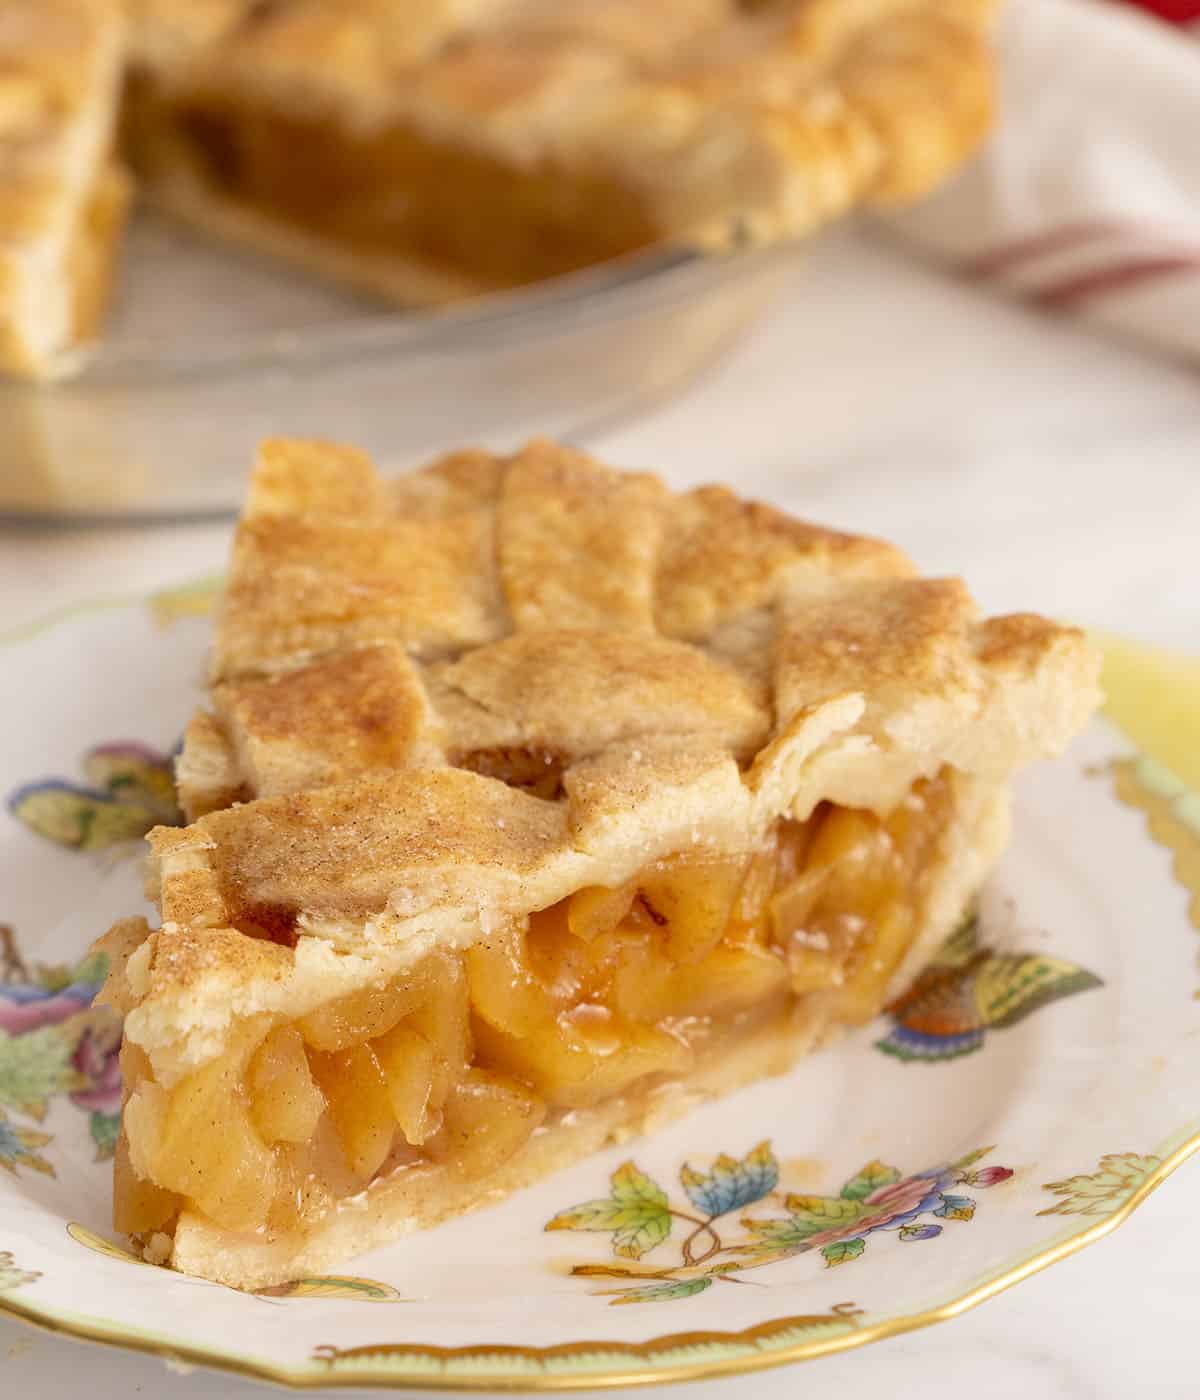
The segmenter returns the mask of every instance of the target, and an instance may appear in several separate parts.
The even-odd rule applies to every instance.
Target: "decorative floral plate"
[[[1013,844],[973,920],[965,922],[915,988],[881,1019],[788,1074],[702,1108],[656,1136],[599,1155],[502,1204],[357,1260],[346,1272],[249,1295],[144,1265],[128,1254],[109,1228],[109,1172],[119,1099],[116,1022],[90,1003],[105,970],[85,949],[114,917],[140,908],[139,837],[154,822],[175,820],[169,756],[197,696],[207,632],[200,587],[137,603],[80,609],[8,639],[0,769],[0,1201],[0,1309],[59,1331],[302,1386],[343,1385],[557,1389],[696,1377],[818,1356],[950,1317],[1107,1232],[1200,1143],[1200,1093],[1194,1063],[1200,1029],[1200,796],[1099,721],[1062,761],[1033,770],[1018,786]]]

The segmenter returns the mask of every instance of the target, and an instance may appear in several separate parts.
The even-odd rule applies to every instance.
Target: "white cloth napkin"
[[[1138,0],[1148,8],[1178,20],[1174,25],[1128,4],[1097,0],[1009,0],[1000,28],[1004,102],[997,131],[983,156],[928,200],[886,220],[905,240],[982,286],[1016,295],[1048,311],[1074,314],[1102,328],[1137,338],[1150,346],[1200,361],[1200,27],[1186,21],[1200,11],[1190,0]]]

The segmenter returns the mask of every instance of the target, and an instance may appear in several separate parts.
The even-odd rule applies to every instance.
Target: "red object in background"
[[[1196,21],[1200,23],[1200,0],[1131,0],[1131,2],[1153,13],[1170,22],[1184,24]]]

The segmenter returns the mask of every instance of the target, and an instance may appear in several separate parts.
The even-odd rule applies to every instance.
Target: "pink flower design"
[[[889,1221],[916,1208],[930,1193],[936,1194],[942,1185],[939,1173],[932,1177],[925,1175],[911,1176],[878,1188],[865,1198],[864,1206],[873,1207]]]
[[[866,1197],[863,1204],[867,1212],[856,1219],[809,1236],[805,1243],[808,1248],[819,1249],[827,1245],[863,1236],[870,1232],[912,1219],[931,1207],[939,1196],[944,1182],[940,1174],[909,1177],[879,1188]]]
[[[84,1088],[70,1094],[71,1101],[78,1107],[87,1111],[111,1114],[119,1112],[121,1096],[121,1080],[118,1059],[121,1039],[89,1028],[81,1036],[72,1058],[73,1065],[86,1081]]]
[[[88,1008],[96,989],[89,985],[74,985],[52,993],[38,986],[16,984],[5,986],[0,984],[0,1030],[11,1036],[22,1035],[48,1025],[60,1024]]]
[[[992,1166],[967,1175],[964,1179],[968,1184],[980,1187],[990,1187],[1010,1179],[1013,1175],[1013,1170],[1003,1166]]]

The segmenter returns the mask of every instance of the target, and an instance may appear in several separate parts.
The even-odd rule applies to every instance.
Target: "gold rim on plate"
[[[929,1310],[855,1327],[839,1334],[772,1348],[761,1344],[815,1320],[808,1317],[785,1317],[738,1332],[677,1332],[635,1344],[585,1340],[543,1348],[487,1346],[440,1348],[415,1344],[396,1347],[403,1355],[437,1365],[460,1361],[524,1361],[540,1367],[553,1358],[610,1353],[645,1362],[682,1348],[745,1346],[759,1348],[746,1354],[691,1362],[624,1366],[557,1374],[479,1368],[474,1374],[334,1368],[310,1373],[225,1356],[201,1348],[150,1341],[79,1321],[56,1321],[16,1301],[0,1298],[0,1315],[9,1315],[49,1333],[160,1357],[164,1360],[202,1366],[299,1390],[347,1387],[409,1390],[562,1392],[673,1383],[749,1373],[841,1352],[950,1320],[1111,1233],[1131,1215],[1159,1185],[1200,1148],[1199,1131],[1167,1155],[1117,1209],[1080,1231],[1045,1248],[968,1291]]]

